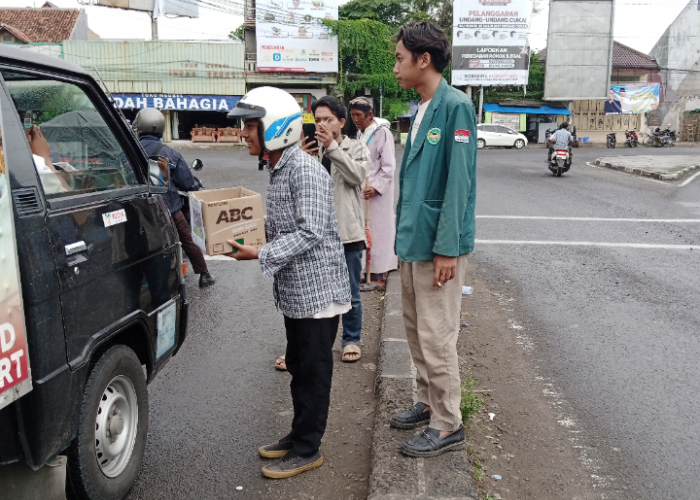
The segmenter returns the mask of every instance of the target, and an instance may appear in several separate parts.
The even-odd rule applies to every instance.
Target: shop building
[[[700,5],[697,0],[691,0],[665,32],[653,48],[649,54],[659,63],[662,84],[661,104],[656,112],[648,114],[649,124],[663,127],[670,125],[672,129],[676,130],[681,141],[694,142],[700,141]]]
[[[570,120],[571,112],[566,106],[560,103],[531,100],[524,100],[509,99],[498,103],[484,103],[484,124],[501,125],[524,134],[530,143],[544,143],[546,130],[555,128],[565,121]]]
[[[599,143],[605,143],[607,135],[612,132],[623,133],[628,130],[647,132],[649,128],[657,126],[655,120],[648,121],[647,113],[635,114],[623,114],[613,115],[605,113],[605,99],[596,99],[592,100],[575,100],[570,103],[570,109],[572,113],[571,123],[576,126],[579,140],[584,142]],[[616,41],[613,44],[611,85],[631,85],[649,83],[649,84],[660,83],[659,65],[654,58]],[[546,60],[546,49],[540,53],[540,60]]]
[[[244,45],[238,42],[226,41],[189,42],[181,41],[100,41],[94,42],[69,40],[63,43],[63,58],[83,67],[104,84],[112,95],[116,104],[128,119],[133,120],[139,110],[147,107],[161,109],[166,117],[165,141],[178,140],[189,140],[200,131],[205,131],[216,142],[216,132],[239,125],[227,119],[227,114],[245,93]]]

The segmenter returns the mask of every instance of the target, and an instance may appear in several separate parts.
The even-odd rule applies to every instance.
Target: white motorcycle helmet
[[[259,119],[258,133],[263,151],[270,152],[286,148],[300,141],[302,132],[302,113],[296,99],[287,92],[276,87],[259,87],[248,92],[227,115],[231,119],[239,118],[244,120],[249,119]]]

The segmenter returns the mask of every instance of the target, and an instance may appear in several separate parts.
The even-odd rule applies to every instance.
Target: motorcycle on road
[[[616,135],[613,131],[613,133],[609,133],[606,138],[606,144],[607,148],[612,148],[612,149],[616,148],[617,138],[616,140]]]
[[[625,145],[631,148],[635,148],[638,147],[638,137],[636,132],[634,131],[627,131],[625,132],[626,140]]]

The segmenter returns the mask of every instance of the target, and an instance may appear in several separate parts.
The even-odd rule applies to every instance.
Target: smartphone
[[[303,123],[303,133],[306,138],[307,136],[307,144],[311,144],[314,141],[316,141],[316,123]]]

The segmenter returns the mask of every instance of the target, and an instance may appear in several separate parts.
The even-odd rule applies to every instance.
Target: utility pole
[[[151,25],[152,41],[157,41],[158,39],[158,29],[157,18],[155,18],[153,12],[150,12],[151,21]]]
[[[484,94],[484,89],[483,84],[480,88],[479,109],[479,111],[477,119],[477,123],[482,123],[483,102]]]
[[[383,99],[384,83],[380,84],[380,108],[379,112],[380,118],[383,118]]]

